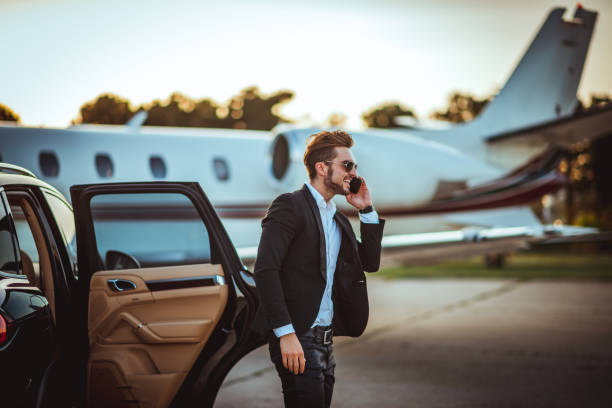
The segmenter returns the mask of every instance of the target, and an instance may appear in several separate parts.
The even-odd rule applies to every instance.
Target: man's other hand
[[[283,366],[291,372],[295,374],[303,374],[305,367],[305,360],[303,350],[300,342],[295,333],[291,333],[280,337],[280,347],[282,358]]]

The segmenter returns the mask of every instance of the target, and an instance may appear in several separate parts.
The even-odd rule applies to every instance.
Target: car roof
[[[61,197],[65,199],[65,198],[57,189],[45,182],[39,179],[31,172],[24,168],[6,163],[0,163],[0,187],[8,185],[26,185],[46,188],[46,189],[50,190]]]

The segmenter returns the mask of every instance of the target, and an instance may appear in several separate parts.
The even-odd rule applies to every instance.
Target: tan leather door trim
[[[96,272],[92,277],[90,287],[89,318],[90,357],[89,364],[89,399],[91,407],[123,406],[125,400],[137,400],[138,404],[133,403],[129,406],[150,407],[166,407],[171,401],[214,329],[227,303],[228,289],[226,285],[217,285],[150,291],[145,282],[164,280],[190,280],[203,277],[225,276],[220,265],[201,264],[193,265]],[[135,288],[118,292],[107,282],[114,279],[133,282]]]

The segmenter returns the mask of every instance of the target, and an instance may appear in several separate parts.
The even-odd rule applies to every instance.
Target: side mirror
[[[130,255],[122,252],[113,250],[106,251],[105,260],[106,270],[111,270],[134,269],[141,268],[141,264],[137,259]]]

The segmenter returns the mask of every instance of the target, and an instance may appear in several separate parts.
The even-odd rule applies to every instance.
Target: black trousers
[[[335,364],[332,344],[324,345],[321,340],[308,336],[299,336],[298,338],[302,346],[306,361],[304,374],[293,374],[283,366],[279,340],[274,337],[270,338],[269,343],[270,357],[275,366],[282,383],[284,402],[286,408],[330,408],[335,379],[334,374]]]

